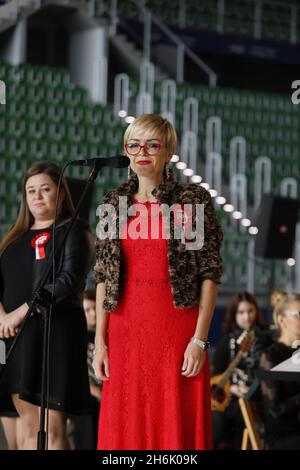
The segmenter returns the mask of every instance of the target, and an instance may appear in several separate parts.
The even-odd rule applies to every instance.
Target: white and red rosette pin
[[[46,244],[47,244],[51,237],[51,233],[49,232],[43,232],[38,234],[31,240],[31,244],[32,246],[35,250],[35,258],[36,260],[43,259],[46,257],[45,248]]]

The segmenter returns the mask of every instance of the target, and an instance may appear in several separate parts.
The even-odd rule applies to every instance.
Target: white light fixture
[[[120,110],[118,113],[119,117],[123,118],[127,116],[127,112],[124,110]]]
[[[226,212],[229,212],[227,213],[233,212],[234,208],[235,207],[231,204],[226,204],[223,206],[223,210]]]
[[[188,168],[187,168],[183,170],[183,174],[186,176],[191,176],[195,173],[194,172],[192,169]]]
[[[257,235],[258,231],[258,228],[254,226],[250,226],[248,230],[249,234],[253,235]]]
[[[211,197],[215,198],[217,195],[218,194],[216,190],[214,189],[210,189],[209,191],[211,195]]]
[[[251,220],[247,218],[243,218],[241,221],[241,224],[245,227],[249,227],[251,224]]]
[[[226,203],[226,198],[222,196],[217,196],[215,201],[217,202],[215,203],[222,205]]]
[[[239,211],[235,211],[232,213],[232,217],[237,220],[242,218],[242,213]]]
[[[210,188],[209,184],[204,182],[199,185],[201,186],[207,190],[211,189]]]
[[[135,119],[135,117],[133,116],[128,116],[125,118],[125,122],[129,124],[133,122]]]
[[[201,183],[202,179],[203,178],[199,175],[194,175],[191,177],[191,181],[194,183]]]
[[[176,168],[182,170],[186,169],[187,166],[185,162],[179,162],[177,163],[176,164]]]
[[[287,262],[288,266],[294,266],[295,264],[296,263],[294,258],[291,258],[287,259]]]
[[[173,155],[171,159],[171,162],[174,163],[178,162],[180,159],[180,157],[178,155],[174,154]]]

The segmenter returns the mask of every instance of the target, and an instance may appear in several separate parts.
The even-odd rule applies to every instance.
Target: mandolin
[[[230,391],[230,384],[229,380],[234,370],[242,359],[245,352],[249,351],[253,343],[254,335],[254,331],[244,331],[238,339],[236,344],[239,344],[239,351],[230,363],[226,370],[221,374],[216,375],[211,378],[211,400],[212,410],[217,411],[223,412],[227,407],[230,401],[231,394]]]

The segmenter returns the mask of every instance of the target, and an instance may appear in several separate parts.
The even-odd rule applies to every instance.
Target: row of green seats
[[[94,129],[89,126],[67,126],[64,128],[60,125],[58,125],[45,135],[46,124],[42,123],[37,127],[33,127],[29,124],[19,120],[20,127],[14,123],[11,125],[10,132],[6,132],[1,140],[2,151],[8,150],[8,155],[12,154],[18,157],[28,154],[36,154],[38,158],[42,158],[46,155],[55,152],[62,158],[66,155],[79,155],[84,159],[88,155],[96,156],[102,153],[102,149],[113,146],[117,152],[122,152],[122,144],[123,134],[120,129],[104,129],[96,128],[94,133],[91,131]],[[267,134],[261,138],[254,136],[250,139],[246,139],[247,157],[253,159],[261,155],[267,155],[273,160],[281,160],[291,162],[297,162],[299,159],[299,146],[292,141],[281,141],[271,140]],[[222,125],[222,155],[226,158],[231,138],[237,135],[245,135],[242,128],[238,128],[233,126],[227,127]],[[198,145],[203,155],[205,153],[206,131],[202,128],[198,135]]]
[[[65,85],[55,88],[50,88],[47,84],[43,83],[39,85],[26,84],[17,82],[14,82],[6,85],[6,95],[7,101],[30,100],[37,102],[43,102],[43,101],[55,103],[72,103],[77,106],[86,102],[88,98],[87,92],[85,89],[78,87],[65,86]]]
[[[39,103],[27,98],[25,99],[16,101],[12,100],[7,101],[5,106],[0,106],[0,116],[6,115],[12,118],[25,117],[29,119],[61,121],[66,120],[75,123],[84,122],[84,121],[92,125],[98,125],[98,124],[110,126],[115,125],[111,111],[102,105],[91,105],[91,103],[84,103],[79,106],[73,103],[69,103],[63,102],[59,104],[55,104],[51,102],[43,101]]]
[[[114,139],[107,136],[106,140],[85,141],[79,137],[68,140],[65,138],[56,139],[49,137],[45,137],[38,139],[31,135],[23,137],[22,136],[4,137],[1,144],[4,160],[7,153],[9,159],[12,154],[16,158],[20,158],[25,155],[35,155],[40,159],[50,154],[57,153],[57,158],[61,159],[69,155],[75,158],[77,154],[81,158],[86,158],[92,156],[120,153],[123,151],[122,136],[120,135]],[[255,140],[257,141],[246,141],[246,153],[248,161],[253,161],[260,156],[268,156],[274,162],[281,161],[289,165],[299,162],[299,148],[291,143],[289,144],[280,143],[276,146],[274,142]],[[227,135],[223,130],[221,153],[223,158],[227,159],[229,150],[230,138],[238,134]],[[206,136],[203,134],[198,136],[198,153],[205,156],[206,142]]]
[[[211,116],[218,116],[222,118],[222,122],[235,123],[240,123],[243,125],[247,125],[250,127],[262,127],[262,125],[270,130],[270,131],[275,128],[281,129],[286,131],[290,129],[299,132],[300,128],[300,114],[275,113],[273,112],[268,113],[258,110],[254,111],[242,109],[237,107],[233,108],[214,105],[209,105],[207,106],[199,103],[198,108],[198,118],[200,122]],[[176,114],[176,121],[180,127],[183,122],[184,112],[182,107],[177,106],[175,110]],[[154,109],[159,112],[160,109],[160,102],[156,101],[154,104]]]
[[[217,87],[216,88],[200,85],[181,84],[176,86],[176,102],[178,107],[182,108],[184,100],[192,97],[197,99],[200,107],[205,105],[210,106],[220,109],[232,111],[240,110],[242,114],[250,113],[259,116],[258,119],[262,119],[265,114],[273,115],[275,110],[281,114],[288,115],[290,118],[294,117],[299,119],[299,111],[296,106],[292,103],[290,96],[259,92],[241,91],[234,89]],[[160,105],[162,90],[162,82],[154,82],[154,102]],[[136,96],[139,92],[139,81],[134,79],[130,79],[130,88],[131,96]]]
[[[59,161],[63,161],[67,159],[82,159],[98,157],[107,157],[122,153],[122,147],[119,145],[115,145],[110,142],[103,143],[95,145],[92,144],[82,143],[66,145],[64,142],[58,142],[50,141],[43,145],[43,143],[38,141],[30,141],[27,146],[25,141],[16,139],[15,141],[9,141],[4,150],[1,154],[1,158],[5,160],[6,154],[10,159],[12,155],[16,159],[28,158],[31,160],[42,160],[52,158],[54,158]]]
[[[34,86],[44,84],[48,86],[48,87],[71,86],[70,77],[68,71],[64,68],[58,68],[43,66],[32,66],[29,64],[22,64],[17,66],[6,63],[0,61],[0,79],[5,81],[8,85],[12,82],[17,82]]]
[[[176,100],[179,102],[193,96],[203,103],[211,104],[215,104],[227,106],[236,106],[247,109],[251,108],[256,110],[260,109],[268,111],[274,110],[289,111],[294,110],[294,106],[289,96],[271,93],[244,90],[240,90],[222,87],[212,87],[201,85],[181,84],[176,86]],[[161,95],[161,82],[154,82],[154,98],[160,99]],[[134,94],[137,94],[139,90],[139,82],[135,80],[130,80],[130,88]]]
[[[26,121],[20,117],[14,120],[5,120],[0,123],[0,130],[4,138],[9,138],[11,139],[23,137],[26,141],[34,140],[63,141],[67,143],[80,142],[84,142],[92,144],[99,144],[102,142],[109,142],[116,144],[122,142],[123,133],[123,129],[118,126],[111,127],[99,125],[93,126],[84,122],[80,123],[44,121]]]

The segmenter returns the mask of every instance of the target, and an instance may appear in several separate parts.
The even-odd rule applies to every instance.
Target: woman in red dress
[[[97,323],[93,366],[96,374],[103,382],[103,388],[99,421],[98,449],[114,450],[161,449],[175,450],[188,449],[211,449],[211,419],[209,363],[207,349],[209,345],[207,338],[221,275],[221,262],[219,252],[223,234],[217,222],[209,193],[200,185],[175,182],[171,169],[166,166],[175,151],[176,135],[174,128],[167,120],[158,115],[149,114],[136,119],[125,131],[124,146],[130,161],[130,167],[135,173],[126,183],[106,195],[103,202],[112,205],[117,211],[116,219],[119,224],[119,237],[103,237],[97,229],[95,277],[97,285]],[[171,207],[174,203],[178,207],[188,203],[204,205],[204,242],[199,249],[189,249],[182,239],[178,240],[168,230],[167,221],[161,206],[167,204]],[[121,227],[119,207],[120,196],[126,196],[130,207],[129,216]],[[172,228],[180,221],[193,225],[194,206],[192,211],[183,210],[184,219],[174,213]]]

